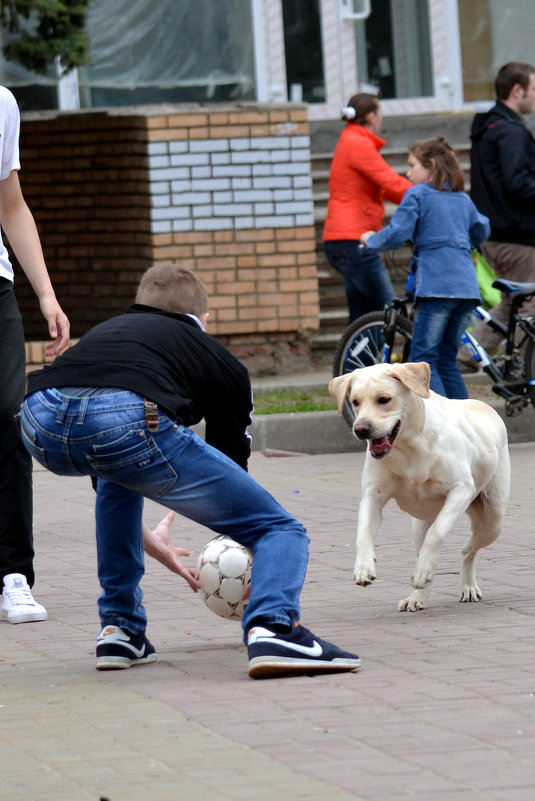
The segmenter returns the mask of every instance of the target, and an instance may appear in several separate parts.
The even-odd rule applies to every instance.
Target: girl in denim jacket
[[[464,189],[463,173],[452,149],[442,136],[413,143],[409,148],[408,176],[414,186],[408,190],[388,226],[379,232],[367,231],[360,239],[366,247],[382,251],[401,247],[408,240],[412,241],[417,268],[415,278],[415,319],[410,355],[410,361],[427,361],[431,369],[430,387],[437,393],[450,398],[468,398],[468,392],[455,360],[464,328],[469,325],[472,310],[481,300],[471,250],[486,240],[491,233],[488,218],[479,213]]]

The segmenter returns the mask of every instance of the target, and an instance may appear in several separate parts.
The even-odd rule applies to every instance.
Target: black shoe
[[[249,660],[248,674],[252,678],[268,678],[286,675],[325,673],[330,672],[353,671],[360,667],[361,661],[357,655],[342,650],[330,643],[315,637],[309,630],[298,624],[294,624],[294,628],[289,633],[280,633],[261,626],[255,626],[249,631],[247,641]]]
[[[109,670],[126,669],[134,665],[145,664],[156,661],[157,655],[154,648],[144,634],[134,635],[117,626],[109,625],[103,628],[97,640],[96,657],[96,669],[101,670]]]

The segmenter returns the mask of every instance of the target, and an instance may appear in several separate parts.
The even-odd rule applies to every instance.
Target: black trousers
[[[25,343],[21,317],[11,281],[0,277],[0,495],[0,593],[4,576],[10,573],[23,573],[31,587],[34,583],[33,560],[34,555],[32,525],[33,512],[32,503],[32,460],[23,445],[14,416],[18,412],[25,393]]]

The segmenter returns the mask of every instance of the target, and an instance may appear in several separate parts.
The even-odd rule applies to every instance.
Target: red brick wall
[[[93,324],[121,311],[135,290],[139,274],[151,262],[149,213],[150,203],[147,184],[146,127],[144,119],[136,116],[112,116],[98,113],[23,118],[21,130],[21,183],[27,201],[37,222],[47,263],[58,297],[71,320],[73,336],[79,336]],[[21,272],[16,270],[16,288],[22,310],[27,339],[40,339],[47,333],[32,292]]]

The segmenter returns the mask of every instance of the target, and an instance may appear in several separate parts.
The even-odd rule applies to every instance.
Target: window
[[[91,60],[88,68],[79,71],[82,107],[109,105],[116,106],[161,102],[210,102],[254,99],[255,93],[251,9],[249,0],[189,0],[178,3],[174,0],[113,0],[94,0],[88,11],[88,29],[91,45]]]
[[[506,4],[492,0],[459,0],[459,18],[461,45],[464,98],[465,102],[492,100],[494,96],[494,78],[501,66],[510,61],[533,63],[533,39],[535,32],[532,0],[511,0]]]
[[[302,100],[309,103],[325,102],[325,90],[319,0],[284,0],[282,2],[288,98],[297,101]]]
[[[433,88],[428,6],[427,0],[373,0],[371,14],[365,21],[356,23],[357,68],[361,89],[372,88],[384,99],[429,96],[433,94]]]

